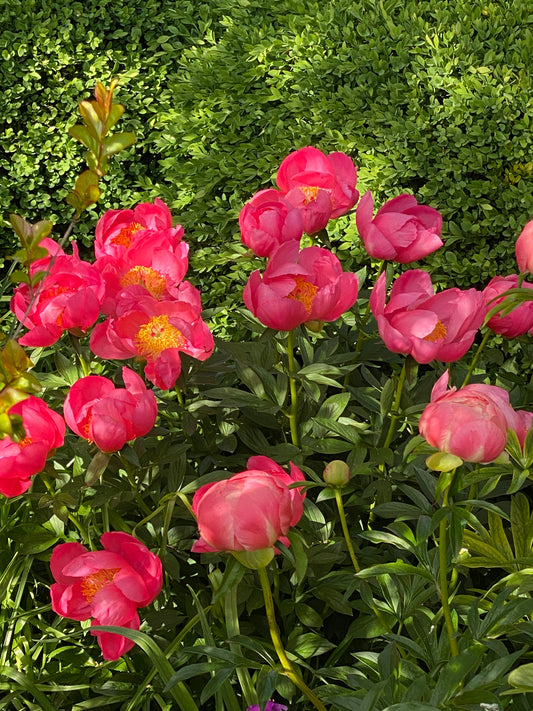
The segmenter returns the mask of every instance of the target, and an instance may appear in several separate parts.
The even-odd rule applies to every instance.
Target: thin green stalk
[[[356,556],[349,532],[344,508],[342,498],[341,490],[337,488],[334,488],[336,501],[342,528],[347,548],[356,573],[359,573],[361,569]]]
[[[236,584],[226,594],[224,600],[224,604],[226,627],[227,633],[230,638],[238,636],[240,633],[237,599],[238,584]],[[258,705],[258,700],[256,691],[246,667],[237,667],[236,672],[247,706]],[[240,644],[234,642],[230,642],[230,651],[235,654],[242,656],[242,652]]]
[[[370,302],[368,302],[360,323],[357,341],[355,347],[354,351],[356,354],[360,352],[365,336],[363,330],[369,320],[371,311],[370,306]],[[379,265],[377,273],[375,279],[376,282],[382,272],[385,265],[385,260],[382,260]]]
[[[492,332],[488,329],[484,336],[475,354],[461,387],[465,387],[469,381],[472,374],[482,351],[488,340]]]
[[[288,365],[290,386],[291,402],[290,412],[289,416],[291,436],[292,442],[295,446],[300,447],[300,442],[299,438],[297,417],[298,411],[298,398],[296,381],[294,377],[295,370],[294,347],[294,330],[288,332],[287,352],[288,358]]]
[[[287,656],[280,635],[275,615],[274,603],[271,591],[266,567],[257,569],[263,592],[267,617],[272,641],[280,662],[285,673],[288,677],[302,692],[309,700],[318,711],[326,711],[326,707],[306,684],[296,671]]]
[[[449,593],[447,577],[447,528],[448,518],[444,516],[439,525],[439,539],[438,543],[439,551],[439,580],[441,596],[441,603],[452,656],[459,656],[459,651],[458,644],[455,635],[455,629],[449,604]],[[449,486],[444,491],[442,504],[443,508],[447,507],[449,502]]]
[[[403,364],[399,379],[393,406],[393,414],[392,414],[386,438],[383,447],[388,448],[394,436],[396,424],[399,418],[398,412],[401,402],[401,398],[406,377],[407,370],[406,368],[407,358]]]

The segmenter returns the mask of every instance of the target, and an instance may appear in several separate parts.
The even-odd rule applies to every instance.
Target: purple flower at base
[[[276,703],[272,701],[268,701],[265,708],[265,711],[288,711],[288,707],[281,704]],[[262,711],[258,705],[253,705],[248,707],[246,711]]]

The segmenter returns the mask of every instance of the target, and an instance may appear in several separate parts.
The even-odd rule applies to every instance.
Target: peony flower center
[[[143,287],[156,299],[160,299],[166,288],[166,278],[161,274],[152,268],[139,265],[132,268],[123,276],[120,282],[123,287],[134,285],[139,285]]]
[[[81,591],[88,603],[90,603],[98,591],[113,581],[120,568],[115,568],[113,569],[102,569],[89,575],[85,576],[81,582]]]
[[[146,228],[135,222],[133,222],[128,225],[120,230],[117,235],[116,235],[110,240],[110,244],[121,245],[127,248],[130,246],[133,237],[135,233]]]
[[[158,358],[163,350],[171,348],[181,348],[185,345],[186,341],[180,330],[170,323],[168,315],[161,315],[152,318],[145,324],[141,327],[135,336],[134,341],[135,345],[138,349],[140,355],[148,360],[153,360]]]
[[[311,202],[316,200],[319,191],[319,187],[315,186],[303,186],[299,188],[304,195],[304,202],[305,206]]]
[[[40,300],[52,299],[61,294],[72,291],[71,287],[56,285],[42,291],[40,295]]]
[[[33,442],[32,438],[30,436],[26,436],[26,437],[18,442],[20,448],[22,449],[24,448]]]
[[[293,278],[296,284],[292,291],[288,294],[288,298],[297,300],[303,304],[309,315],[311,313],[313,301],[315,297],[318,287],[311,283],[301,276],[294,276]]]
[[[424,340],[432,342],[436,342],[445,338],[447,334],[447,330],[444,324],[439,320],[438,320],[435,327],[431,333],[424,337]]]

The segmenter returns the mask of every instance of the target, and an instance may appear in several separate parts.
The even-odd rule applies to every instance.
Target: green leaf
[[[462,687],[465,677],[480,664],[482,656],[486,653],[486,649],[480,645],[461,651],[459,655],[450,660],[439,672],[436,685],[430,700],[432,704],[440,705],[445,703],[455,692]]]
[[[357,577],[365,579],[365,578],[374,577],[384,574],[405,576],[403,575],[420,576],[429,580],[433,581],[433,577],[429,571],[421,567],[408,564],[398,559],[397,561],[390,563],[377,564],[364,569],[356,573]]]
[[[154,666],[164,685],[167,685],[174,672],[170,663],[155,642],[146,634],[139,631],[121,627],[111,626],[103,626],[100,625],[91,627],[91,631],[97,631],[117,633],[136,643],[145,653],[150,661]],[[169,690],[181,711],[199,711],[199,710],[187,688],[181,681],[177,684],[172,686]]]
[[[4,666],[0,668],[0,676],[4,676],[11,679],[21,688],[29,692],[40,705],[40,709],[43,711],[56,711],[56,706],[51,704],[47,699],[45,694],[41,692],[38,688],[27,676],[28,675],[10,667]]]
[[[533,663],[527,663],[513,670],[509,675],[507,679],[508,683],[512,686],[519,689],[525,693],[533,692]]]
[[[124,133],[119,133],[105,139],[103,143],[103,153],[107,156],[117,153],[127,148],[135,143],[136,139],[135,135],[129,131]]]

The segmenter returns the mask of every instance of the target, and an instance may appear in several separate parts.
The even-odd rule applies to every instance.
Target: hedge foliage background
[[[2,108],[0,148],[1,251],[8,251],[14,240],[6,218],[15,211],[29,220],[54,219],[59,230],[69,222],[70,210],[62,201],[82,166],[81,148],[66,132],[78,120],[76,102],[89,96],[97,79],[107,83],[115,75],[122,80],[117,98],[127,109],[120,130],[134,130],[139,142],[114,161],[102,201],[76,232],[88,241],[98,216],[107,208],[124,208],[160,195],[184,226],[193,248],[192,278],[202,287],[205,304],[221,312],[232,306],[235,282],[243,283],[250,269],[240,267],[237,216],[241,205],[257,190],[270,184],[281,161],[290,151],[311,143],[327,153],[339,149],[353,156],[360,168],[359,189],[373,188],[377,204],[405,190],[442,211],[447,248],[428,261],[443,285],[484,286],[493,274],[515,272],[513,244],[522,226],[533,216],[532,138],[529,119],[533,106],[529,68],[533,54],[533,6],[520,0],[485,1],[323,0],[212,0],[208,3],[149,0],[102,0],[98,4],[55,0],[0,0],[2,15],[0,100]],[[351,217],[337,221],[342,240],[332,242],[345,261],[350,253],[357,258],[359,244]]]

